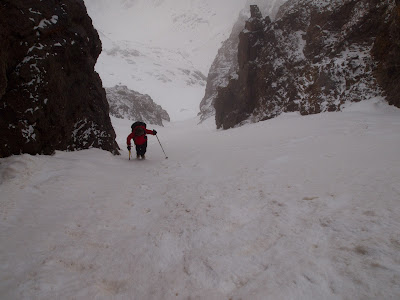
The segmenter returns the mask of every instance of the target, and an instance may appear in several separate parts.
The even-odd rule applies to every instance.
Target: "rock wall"
[[[395,1],[396,6],[392,9],[390,9],[387,15],[387,21],[382,24],[373,47],[372,52],[374,59],[379,63],[375,72],[377,80],[384,90],[389,103],[398,107],[400,107],[400,48],[400,0]]]
[[[82,0],[2,0],[0,6],[0,157],[23,153],[38,154],[51,154],[56,150],[77,150],[97,147],[118,154],[118,146],[115,141],[115,133],[109,117],[109,108],[100,77],[93,69],[101,50],[101,43]]]
[[[236,22],[228,39],[224,41],[220,49],[210,68],[207,79],[207,83],[204,96],[200,104],[200,113],[199,111],[200,121],[203,121],[210,117],[215,115],[215,98],[217,97],[219,88],[227,86],[230,79],[235,78],[237,74],[238,65],[237,58],[239,38],[239,34],[242,30],[246,19],[246,15],[240,14],[238,21]]]
[[[223,87],[226,87],[231,79],[237,78],[238,66],[238,60],[237,56],[238,52],[239,36],[248,18],[248,9],[245,9],[240,12],[238,19],[234,25],[231,33],[228,39],[224,41],[215,58],[210,68],[207,79],[205,94],[200,104],[200,110],[199,114],[201,122],[211,117],[215,116],[215,100],[218,94],[218,90]],[[261,12],[274,18],[281,4],[287,0],[264,1],[262,0],[249,0],[246,2],[258,4],[259,5]]]
[[[394,0],[385,1],[375,0],[336,0],[332,1],[310,0],[290,0],[282,6],[274,23],[268,18],[263,19],[256,6],[252,6],[251,18],[247,22],[244,30],[240,33],[238,52],[239,69],[237,78],[230,81],[227,87],[220,89],[215,101],[217,127],[226,129],[249,122],[256,122],[274,117],[284,112],[299,111],[302,115],[318,113],[325,111],[339,111],[346,101],[359,101],[386,94],[390,100],[391,89],[396,85],[397,69],[391,70],[398,60],[398,5]],[[391,55],[383,53],[390,49]]]
[[[106,88],[107,97],[110,107],[110,114],[115,117],[129,119],[133,121],[140,121],[151,124],[163,126],[162,120],[169,121],[171,120],[167,112],[159,105],[155,104],[149,95],[144,95],[129,89],[125,86],[116,86],[111,88]]]

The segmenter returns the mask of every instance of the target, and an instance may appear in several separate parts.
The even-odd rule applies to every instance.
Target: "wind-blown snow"
[[[146,161],[129,160],[126,149],[119,157],[97,149],[74,152],[58,152],[53,156],[35,156],[23,155],[0,159],[0,294],[2,299],[185,299],[189,298],[218,299],[398,299],[400,295],[400,161],[398,157],[400,145],[400,111],[377,99],[353,104],[340,113],[326,113],[304,117],[294,114],[286,114],[274,119],[225,131],[215,131],[213,122],[207,121],[196,127],[197,120],[169,123],[166,128],[154,127],[169,159],[165,159],[156,137],[150,136]],[[125,150],[125,140],[130,130],[130,121],[112,118],[118,143]]]

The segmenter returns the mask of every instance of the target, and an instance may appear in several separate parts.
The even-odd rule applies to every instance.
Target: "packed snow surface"
[[[376,99],[351,105],[342,113],[326,113],[304,117],[294,114],[286,114],[274,119],[225,131],[217,131],[214,124],[208,120],[198,127],[195,119],[167,124],[165,128],[155,126],[167,156],[166,160],[156,136],[150,136],[146,160],[129,160],[125,142],[131,124],[129,120],[112,119],[123,155],[118,156],[96,149],[74,152],[58,152],[53,156],[35,156],[23,155],[0,159],[0,299],[328,299],[400,299],[400,111]]]

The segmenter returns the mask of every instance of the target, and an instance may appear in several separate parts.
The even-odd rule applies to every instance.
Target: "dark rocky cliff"
[[[245,23],[248,18],[248,10],[246,8],[240,12],[238,19],[235,23],[228,39],[224,41],[217,54],[210,68],[207,79],[205,94],[200,104],[200,110],[199,114],[201,122],[211,117],[215,116],[215,101],[219,89],[228,85],[230,79],[237,78],[238,66],[238,60],[237,56],[238,52],[239,36],[240,32],[243,30]],[[264,1],[262,0],[249,0],[248,3],[257,3],[260,8],[261,12],[274,18],[276,15],[281,4],[287,0]]]
[[[23,153],[37,154],[35,153],[50,154],[57,150],[76,150],[94,147],[118,153],[118,146],[115,141],[115,133],[109,117],[109,108],[101,80],[93,68],[101,51],[101,43],[82,0],[2,0],[0,6],[0,157]]]
[[[228,39],[224,41],[221,47],[218,51],[218,53],[211,66],[208,74],[207,83],[204,96],[200,104],[200,113],[199,111],[200,121],[203,121],[211,116],[215,115],[215,98],[217,97],[219,88],[227,86],[231,78],[237,76],[237,69],[238,67],[237,58],[239,38],[239,33],[242,31],[244,22],[247,18],[241,13],[237,22],[236,22]]]
[[[372,50],[373,57],[378,63],[375,73],[377,80],[384,90],[389,103],[395,105],[396,107],[400,107],[400,42],[400,0],[395,0],[396,5],[387,16],[387,20],[381,26]]]
[[[253,5],[251,18],[247,21],[245,29],[240,33],[238,53],[239,68],[237,78],[230,80],[228,86],[219,90],[215,103],[217,127],[226,129],[248,122],[256,122],[274,117],[284,112],[298,111],[303,115],[329,111],[338,111],[346,101],[359,101],[378,96],[386,96],[390,103],[399,105],[393,89],[397,88],[399,51],[399,5],[398,1],[362,0],[325,1],[315,0],[290,0],[282,6],[276,20],[272,22],[268,17],[263,19],[257,7]]]

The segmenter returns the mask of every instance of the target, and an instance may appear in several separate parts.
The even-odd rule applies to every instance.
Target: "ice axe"
[[[167,157],[165,152],[158,137],[157,134],[156,136],[161,147],[163,152],[164,152],[165,158],[166,159],[168,159],[168,157]]]

